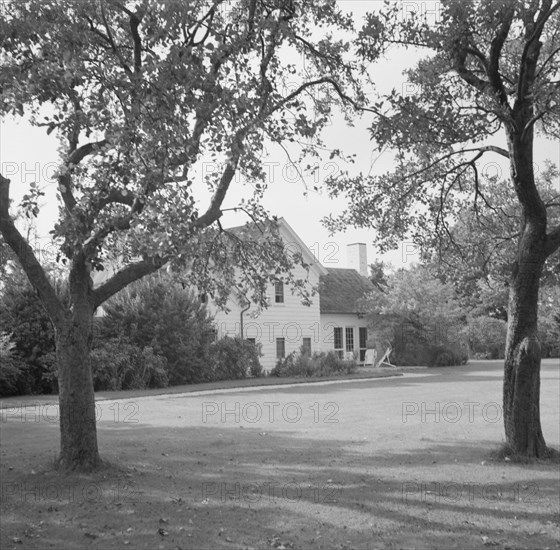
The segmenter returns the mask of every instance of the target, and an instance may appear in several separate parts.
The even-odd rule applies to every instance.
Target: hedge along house
[[[241,336],[261,345],[263,354],[261,361],[264,369],[269,372],[279,359],[303,348],[310,352],[321,351],[336,351],[341,358],[357,357],[362,361],[365,355],[367,336],[367,322],[359,308],[359,300],[374,289],[374,285],[367,278],[367,267],[366,244],[358,243],[348,246],[348,264],[350,268],[345,269],[324,267],[285,220],[281,217],[278,221],[279,232],[287,250],[294,249],[302,253],[304,262],[310,266],[308,270],[298,265],[294,274],[298,278],[307,278],[309,288],[316,287],[320,291],[312,299],[311,305],[304,305],[298,296],[294,295],[289,287],[280,280],[267,288],[268,308],[260,309],[247,301],[229,297],[227,313],[209,304],[215,315],[214,320],[218,338],[226,336]]]

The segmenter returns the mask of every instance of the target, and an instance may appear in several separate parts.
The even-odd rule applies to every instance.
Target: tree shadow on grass
[[[186,467],[185,478],[180,474],[174,488],[179,491],[178,497],[206,510],[211,506],[220,514],[233,509],[258,509],[259,517],[268,514],[267,525],[288,525],[303,528],[314,522],[319,532],[326,530],[331,540],[341,544],[351,541],[350,547],[361,547],[370,534],[377,533],[379,543],[392,543],[399,547],[419,547],[418,531],[424,532],[426,547],[450,547],[450,540],[462,548],[471,548],[476,541],[481,546],[485,542],[508,543],[516,541],[528,547],[542,548],[556,544],[549,527],[556,521],[559,484],[554,467],[540,466],[521,468],[504,464],[488,464],[489,473],[484,472],[479,460],[492,442],[479,442],[475,445],[435,444],[429,447],[430,461],[426,464],[426,450],[414,450],[404,453],[377,453],[373,455],[361,452],[362,443],[350,441],[334,443],[328,440],[304,440],[286,432],[264,434],[256,429],[189,428],[178,455],[172,454],[181,431],[172,430],[157,441],[158,450],[169,446],[169,452],[162,450],[160,465],[166,471],[177,472]],[[533,539],[540,530],[539,541]]]
[[[503,548],[544,548],[557,546],[559,480],[556,466],[540,465],[522,466],[488,461],[483,467],[491,441],[478,441],[467,444],[435,442],[424,449],[411,449],[406,452],[368,451],[364,442],[303,438],[295,432],[263,432],[255,428],[209,427],[180,427],[160,428],[139,424],[118,423],[99,426],[102,457],[115,466],[92,475],[66,476],[46,468],[34,474],[16,469],[4,473],[2,506],[8,511],[4,525],[10,533],[21,531],[31,518],[46,517],[59,527],[37,528],[42,534],[41,543],[33,537],[26,539],[29,548],[46,548],[50,543],[60,548],[77,547],[70,533],[78,533],[91,549],[121,548],[125,540],[134,548],[217,548],[479,548],[496,546]],[[53,484],[63,487],[76,483],[73,499],[52,488]]]

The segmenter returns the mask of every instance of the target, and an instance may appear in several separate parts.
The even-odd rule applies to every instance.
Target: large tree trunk
[[[56,351],[58,367],[61,443],[59,462],[64,468],[88,471],[98,467],[101,463],[98,451],[96,427],[95,406],[92,372],[89,363],[89,355],[91,347],[93,311],[87,307],[74,309],[72,316],[68,321],[56,327]]]
[[[546,257],[543,251],[543,231],[529,225],[525,227],[520,243],[517,261],[512,274],[510,289],[508,319],[508,331],[506,345],[503,396],[503,402],[506,443],[513,454],[529,457],[542,457],[546,455],[547,450],[540,423],[540,376],[541,352],[537,329],[538,298],[539,282]]]

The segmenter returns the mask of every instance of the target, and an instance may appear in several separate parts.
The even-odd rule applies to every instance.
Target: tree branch
[[[249,131],[251,126],[256,121],[254,121],[237,132],[232,144],[230,161],[228,161],[220,179],[218,186],[205,213],[192,223],[194,228],[202,228],[207,227],[219,219],[222,215],[221,206],[237,169],[237,165],[243,148],[243,140]],[[353,103],[355,102],[343,93],[337,83],[330,78],[324,78],[302,84],[299,88],[278,102],[265,112],[261,112],[257,118],[265,118],[269,116],[278,109],[299,95],[306,89],[312,86],[323,83],[329,83],[334,86],[337,90],[340,96],[346,98]]]
[[[134,214],[141,212],[145,205],[145,200],[138,197],[134,198],[131,195],[129,200],[126,195],[117,196],[118,191],[115,191],[111,200],[103,199],[98,203],[99,210],[108,204],[115,203],[130,204],[130,209],[125,215],[117,216],[113,218],[100,228],[96,230],[94,234],[85,241],[83,245],[83,249],[86,256],[90,256],[98,245],[111,233],[116,230],[123,231],[129,229]]]
[[[420,174],[433,167],[437,164],[455,155],[471,152],[478,152],[479,154],[469,161],[461,163],[450,170],[451,171],[465,164],[470,164],[482,156],[486,152],[494,152],[503,156],[509,159],[510,157],[509,152],[506,150],[497,146],[482,146],[482,147],[463,149],[446,154],[424,167],[406,176],[403,180],[405,180]]]
[[[480,63],[485,73],[489,72],[488,71],[488,61],[482,52],[477,48],[473,45],[469,47],[465,48],[466,52],[476,57]]]
[[[523,142],[525,139],[528,131],[533,127],[535,123],[543,117],[546,113],[546,111],[540,111],[542,112],[538,113],[529,120],[525,125],[522,131],[520,139]]]
[[[66,312],[64,307],[59,299],[44,270],[38,261],[31,247],[15,226],[9,212],[9,190],[10,180],[0,175],[0,233],[16,255],[29,280],[37,292],[53,323],[58,324],[65,318]]]
[[[170,257],[161,258],[157,257],[155,258],[148,258],[128,265],[116,273],[109,279],[92,292],[94,308],[98,307],[109,298],[124,288],[131,283],[149,274],[153,273],[159,269],[169,261]]]
[[[534,83],[538,53],[541,47],[540,38],[545,25],[547,21],[554,12],[560,8],[560,1],[551,7],[551,0],[545,0],[536,22],[532,29],[526,28],[526,40],[522,54],[520,63],[519,76],[517,90],[517,100],[522,103],[530,88]]]
[[[68,159],[67,164],[77,165],[84,158],[97,150],[107,144],[107,140],[105,139],[99,141],[87,143],[79,147],[73,151],[70,155]]]
[[[142,48],[142,44],[140,36],[138,29],[142,19],[142,15],[132,14],[130,17],[130,27],[133,40],[134,44],[134,68],[136,74],[140,73],[142,65],[142,60],[141,56]]]
[[[212,28],[213,19],[217,8],[222,1],[223,0],[219,0],[212,4],[209,10],[201,19],[197,21],[194,27],[190,32],[188,37],[185,29],[183,26],[183,35],[186,47],[197,46],[203,44],[209,35]],[[197,42],[195,43],[195,38],[198,31],[204,24],[206,28],[204,36]],[[208,24],[205,24],[206,19],[209,19]]]
[[[233,141],[230,155],[230,159],[227,163],[210,203],[205,213],[194,221],[193,227],[198,228],[204,228],[209,226],[220,218],[222,214],[221,207],[232,180],[235,174],[240,156],[243,148],[243,140],[245,136],[249,131],[251,126],[256,121],[253,121],[242,129],[238,131]],[[355,105],[354,101],[344,94],[336,82],[330,78],[322,78],[317,80],[308,82],[303,84],[296,90],[281,100],[264,112],[261,112],[257,118],[266,118],[308,88],[323,83],[328,83],[334,86],[341,97],[346,99]]]
[[[468,69],[465,64],[468,52],[468,48],[464,47],[457,43],[453,58],[453,64],[455,69],[461,78],[468,84],[486,94],[489,83],[477,76]]]
[[[99,211],[107,205],[115,203],[127,205],[132,207],[135,201],[135,199],[132,193],[125,190],[115,189],[110,189],[105,197],[100,199],[97,204],[97,210]]]
[[[102,140],[97,142],[91,142],[75,149],[71,152],[65,164],[65,173],[58,176],[58,184],[59,190],[66,208],[68,212],[72,212],[76,204],[76,200],[73,194],[73,188],[72,179],[69,173],[72,167],[78,164],[88,155],[92,154],[97,149],[106,144],[106,140]]]
[[[126,230],[130,228],[130,224],[135,214],[140,214],[143,210],[146,204],[146,198],[150,193],[158,179],[159,172],[154,170],[146,176],[142,192],[135,196],[134,194],[126,190],[112,189],[108,191],[107,196],[100,198],[97,203],[97,213],[104,207],[111,203],[124,204],[131,207],[125,215],[116,216],[101,227],[95,231],[95,233],[84,242],[84,251],[86,255],[90,255],[104,238],[112,232],[116,230]]]
[[[503,46],[510,30],[516,7],[512,4],[507,6],[498,30],[491,42],[490,51],[490,59],[487,73],[492,86],[498,95],[499,100],[502,105],[508,105],[507,97],[499,71],[499,61]]]
[[[228,161],[220,179],[220,181],[213,195],[209,206],[204,214],[196,219],[193,223],[193,227],[198,228],[204,228],[209,226],[220,218],[222,214],[221,206],[228,190],[230,184],[235,174],[240,154],[240,151],[235,157]]]
[[[498,146],[494,146],[488,145],[490,146],[485,146],[478,148],[477,149],[482,152],[494,152],[508,159],[510,158],[510,154],[508,150],[505,149]]]
[[[108,23],[103,2],[100,2],[102,19],[107,33],[106,37],[114,53],[117,57],[121,65],[125,71],[128,75],[132,75],[132,71],[125,61],[120,52],[114,40],[109,23]]]
[[[539,78],[541,74],[544,70],[545,66],[552,60],[554,56],[560,52],[560,47],[554,50],[541,65],[539,70],[535,77],[535,78]]]
[[[387,118],[377,111],[360,105],[353,99],[344,93],[336,81],[329,77],[319,78],[319,79],[307,82],[301,85],[293,92],[284,98],[280,100],[267,111],[264,116],[269,116],[277,110],[288,103],[308,88],[314,86],[321,84],[330,84],[335,90],[340,98],[346,101],[358,110],[373,112],[385,118]]]

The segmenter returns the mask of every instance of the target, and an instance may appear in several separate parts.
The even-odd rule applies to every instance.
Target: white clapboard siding
[[[312,351],[317,351],[321,350],[320,329],[319,296],[315,295],[310,306],[302,305],[301,298],[296,294],[292,294],[292,290],[288,285],[284,285],[284,303],[275,303],[274,287],[270,285],[268,292],[270,305],[255,316],[257,308],[254,304],[243,314],[244,338],[254,338],[256,343],[261,344],[263,355],[260,362],[265,370],[269,371],[274,367],[277,361],[277,338],[284,338],[286,355],[301,348],[304,338],[310,338]],[[216,311],[214,321],[219,337],[228,336],[240,336],[241,325],[240,318],[242,307],[231,299],[227,306],[232,310],[227,314],[222,311]],[[309,288],[318,284],[319,275],[313,272],[309,273]],[[308,273],[298,266],[294,271],[295,277],[306,277]]]

